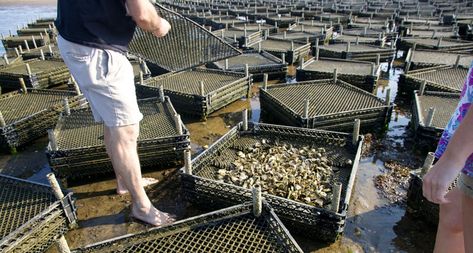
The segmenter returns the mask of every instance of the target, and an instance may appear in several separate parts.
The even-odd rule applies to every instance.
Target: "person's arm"
[[[165,36],[171,28],[169,23],[158,15],[154,6],[147,0],[127,0],[126,3],[129,15],[131,16],[138,26],[144,30],[151,32],[158,37]]]
[[[423,194],[429,201],[440,204],[446,203],[450,202],[445,197],[448,188],[458,175],[464,166],[466,161],[473,152],[473,108],[472,106],[452,137],[448,145],[446,150],[439,160],[423,178]]]

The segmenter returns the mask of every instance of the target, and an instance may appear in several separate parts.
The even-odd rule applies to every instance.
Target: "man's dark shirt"
[[[125,0],[58,0],[57,19],[55,23],[60,35],[67,40],[79,44],[92,47],[104,49],[110,49],[122,52],[128,51],[128,45],[132,38],[135,30],[136,25],[132,18],[126,15]]]

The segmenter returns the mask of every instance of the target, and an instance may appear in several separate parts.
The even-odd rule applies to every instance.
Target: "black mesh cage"
[[[196,23],[185,17],[158,4],[155,4],[157,13],[171,24],[171,29],[166,36],[159,38],[150,33],[145,31],[140,28],[136,29],[134,36],[129,46],[131,52],[168,71],[179,71],[226,58],[240,54],[238,50],[231,46]]]

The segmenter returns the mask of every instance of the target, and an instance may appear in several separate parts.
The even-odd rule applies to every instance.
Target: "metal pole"
[[[249,77],[250,73],[249,75],[249,65],[247,64],[245,64],[245,77]]]
[[[386,100],[385,98],[386,105],[390,106],[391,104],[391,88],[387,88],[386,93]]]
[[[347,54],[349,51],[350,53],[351,46],[351,42],[347,42],[346,49]]]
[[[144,85],[144,78],[143,71],[140,70],[139,75],[139,83],[142,85]]]
[[[70,109],[68,98],[64,98],[63,101],[64,111],[66,115],[70,115],[71,114]]]
[[[74,87],[74,89],[77,95],[81,95],[81,92],[79,87],[76,81],[75,82],[75,78],[71,75],[71,77],[70,77]]]
[[[228,70],[229,66],[229,60],[227,59],[225,59],[224,64],[224,70]]]
[[[25,65],[27,72],[27,73],[30,77],[32,74],[31,67],[30,69],[29,63],[25,63]]]
[[[182,135],[183,134],[182,129],[181,123],[181,119],[179,114],[175,114],[174,117],[175,123],[178,133],[178,135]]]
[[[43,60],[45,60],[45,56],[43,50],[44,49],[40,49],[41,60],[45,61]]]
[[[25,95],[27,92],[27,90],[25,82],[23,78],[19,78],[20,85],[23,92]]]
[[[338,72],[337,68],[335,68],[333,74],[333,82],[336,83],[337,83],[338,79]]]
[[[7,65],[11,64],[10,63],[6,54],[4,54],[3,57],[6,64]]]
[[[332,188],[332,199],[331,210],[336,213],[338,213],[339,208],[342,189],[342,184],[339,182],[335,182]]]
[[[360,119],[355,119],[354,124],[353,131],[353,135],[352,144],[355,145],[357,144],[359,139],[360,133],[360,127],[361,123]]]
[[[252,189],[253,207],[253,212],[254,216],[258,217],[261,215],[262,211],[262,197],[261,188],[259,185],[255,185]]]
[[[431,107],[430,106],[427,117],[425,124],[428,128],[429,127],[432,125],[433,119],[435,112],[435,108]]]
[[[309,118],[309,105],[310,103],[308,98],[304,100],[304,118],[307,119]]]
[[[6,123],[2,113],[0,111],[0,127],[2,127],[2,128],[6,126]]]
[[[268,81],[268,75],[269,74],[265,73],[263,75],[263,88],[266,92],[267,89]]]
[[[186,175],[187,174],[192,175],[192,167],[191,154],[190,150],[186,149],[184,152],[184,157],[185,167],[184,167]]]
[[[421,169],[421,174],[424,175],[428,172],[433,165],[435,157],[433,152],[429,152],[427,156]]]
[[[419,96],[423,96],[424,94],[427,82],[428,81],[423,81],[420,86],[419,92]]]
[[[34,48],[37,48],[37,44],[33,35],[31,36]]]
[[[159,100],[162,102],[164,102],[165,98],[163,85],[160,85],[159,88]]]
[[[285,57],[285,53],[282,53],[281,55],[282,59],[282,63],[285,64],[286,62]]]
[[[456,61],[455,64],[455,68],[458,68],[460,64],[461,56],[462,55],[457,55]]]
[[[48,132],[48,137],[50,142],[50,146],[53,151],[54,151],[58,150],[56,138],[55,134],[53,129],[49,129]]]
[[[246,109],[245,108],[242,112],[243,129],[243,131],[248,131],[248,110]]]

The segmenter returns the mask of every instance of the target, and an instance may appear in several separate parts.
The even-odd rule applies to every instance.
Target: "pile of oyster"
[[[213,164],[219,168],[216,172],[216,177],[219,181],[229,183],[247,188],[250,188],[255,185],[260,185],[264,193],[270,194],[297,201],[319,207],[323,207],[331,203],[332,180],[334,172],[328,161],[325,149],[306,145],[297,147],[290,144],[279,143],[278,141],[272,142],[264,139],[253,145],[238,151],[236,159],[227,166],[218,166],[219,163]]]

